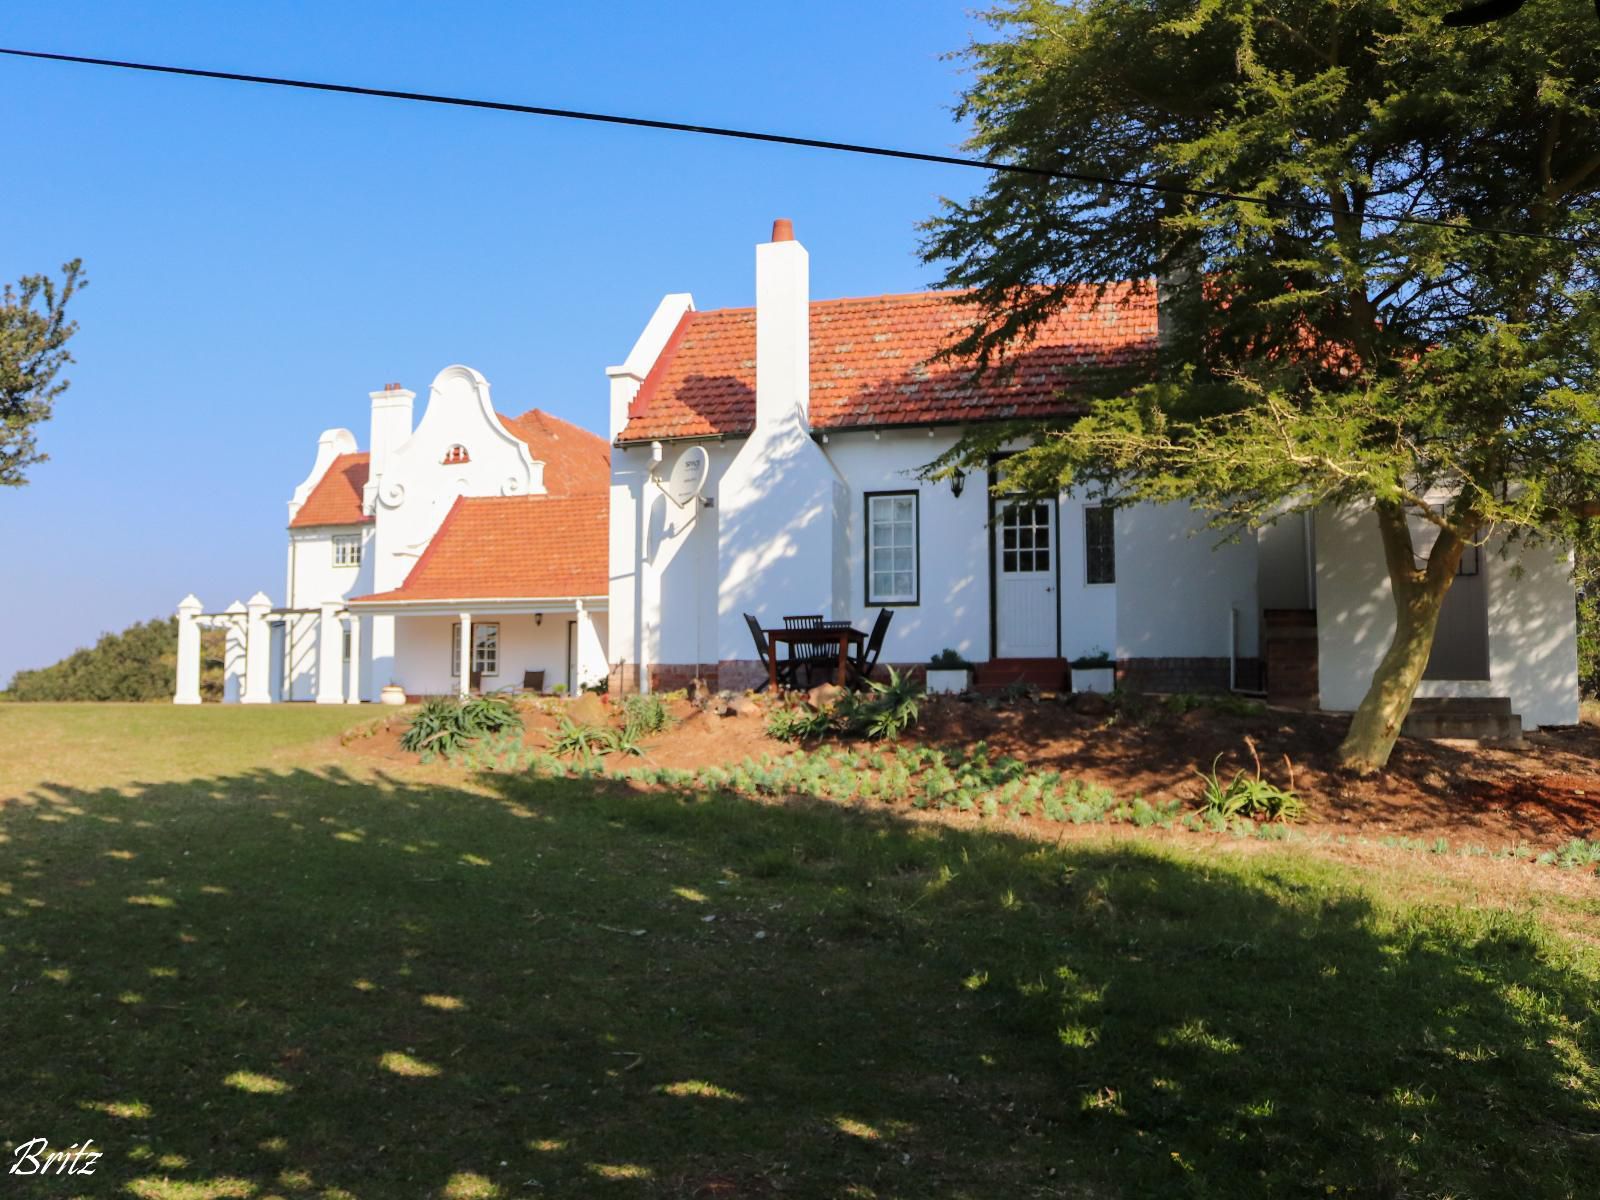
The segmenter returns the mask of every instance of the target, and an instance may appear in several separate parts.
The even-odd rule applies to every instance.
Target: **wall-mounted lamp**
[[[966,476],[964,472],[958,469],[953,474],[950,479],[951,490],[954,497],[959,498],[964,490],[964,484]]]
[[[537,612],[534,614],[536,626],[542,626],[542,620],[543,616],[542,612]]]

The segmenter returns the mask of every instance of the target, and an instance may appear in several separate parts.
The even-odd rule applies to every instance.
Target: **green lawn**
[[[774,805],[499,776],[442,783],[443,772],[375,776],[327,764],[335,716],[315,710],[0,709],[0,731],[55,729],[59,769],[35,754],[26,797],[0,810],[0,1143],[93,1141],[105,1153],[94,1176],[5,1181],[0,1196],[420,1198],[622,1196],[973,1197],[1325,1196],[1593,1197],[1600,1172],[1600,960],[1524,911],[1401,901],[1398,884],[1290,849],[1226,854],[1211,840],[1040,845],[995,832],[969,833],[812,805]],[[180,748],[157,782],[148,739]],[[120,781],[103,775],[121,753],[130,765]]]

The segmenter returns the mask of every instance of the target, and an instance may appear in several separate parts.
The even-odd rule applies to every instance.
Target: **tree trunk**
[[[1404,510],[1399,504],[1378,504],[1377,513],[1396,615],[1396,631],[1338,750],[1341,765],[1366,775],[1385,767],[1430,656],[1443,600],[1453,582],[1466,542],[1453,529],[1441,529],[1424,569],[1417,570],[1408,520]]]

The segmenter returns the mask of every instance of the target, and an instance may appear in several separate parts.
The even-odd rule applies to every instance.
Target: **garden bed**
[[[1384,775],[1365,780],[1338,769],[1335,753],[1345,719],[1189,696],[1129,703],[1028,697],[992,700],[928,697],[917,728],[891,743],[812,741],[800,766],[781,767],[800,748],[767,735],[764,705],[741,715],[719,716],[680,697],[668,699],[671,731],[644,739],[640,755],[608,755],[595,765],[603,774],[695,786],[702,770],[769,772],[768,778],[794,778],[797,770],[819,781],[807,792],[829,800],[914,805],[932,812],[986,815],[985,799],[997,800],[992,816],[1013,818],[1024,827],[1060,825],[1044,807],[1047,796],[1066,806],[1069,789],[1115,798],[1095,802],[1109,817],[1178,826],[1200,806],[1203,774],[1215,763],[1224,782],[1240,769],[1254,774],[1253,743],[1266,779],[1297,791],[1308,804],[1300,829],[1311,835],[1354,836],[1469,854],[1550,854],[1575,839],[1600,842],[1600,730],[1591,724],[1529,735],[1525,748],[1481,747],[1401,739]],[[560,771],[547,754],[562,717],[604,722],[614,707],[590,697],[523,705],[524,732],[442,770],[471,766]],[[904,764],[896,750],[920,755],[923,747],[940,748],[945,769],[958,772],[975,750],[989,761],[1016,760],[1023,783],[1002,797],[994,794],[1014,781],[999,775],[942,798],[926,791],[931,758],[912,769],[906,787],[883,787],[884,768]],[[403,716],[375,726],[370,736],[347,736],[347,748],[366,758],[415,765],[417,757],[398,748]],[[1044,779],[1025,808],[1016,804],[1034,775]]]

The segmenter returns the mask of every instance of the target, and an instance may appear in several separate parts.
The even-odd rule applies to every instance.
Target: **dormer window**
[[[444,456],[442,461],[444,465],[464,464],[470,461],[470,457],[465,447],[458,443],[449,447]]]

